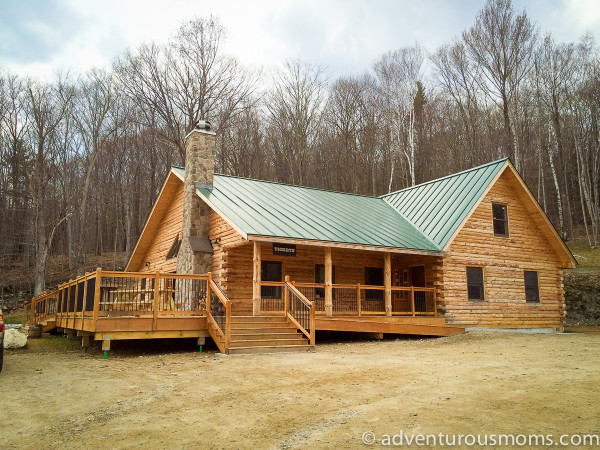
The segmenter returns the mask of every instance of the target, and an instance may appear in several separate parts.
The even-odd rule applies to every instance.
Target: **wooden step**
[[[232,328],[231,333],[234,334],[253,334],[274,333],[287,333],[296,332],[297,329],[294,327],[253,327],[243,328]]]
[[[299,337],[303,337],[303,335],[295,331],[285,332],[272,332],[252,333],[251,330],[243,333],[233,332],[232,329],[231,337],[232,341],[234,340],[255,339],[259,338],[268,339],[293,339]]]
[[[289,352],[307,352],[311,351],[314,352],[315,350],[314,346],[310,345],[283,345],[281,346],[263,346],[241,347],[237,347],[229,348],[229,354],[247,354],[266,353]]]
[[[229,348],[248,347],[263,346],[279,346],[302,345],[308,345],[308,340],[301,338],[297,338],[293,339],[260,339],[238,340],[231,340]]]
[[[286,317],[282,316],[231,316],[232,323],[245,322],[259,321],[264,322],[287,322]]]
[[[247,322],[236,322],[231,324],[232,330],[236,329],[247,328],[289,328],[294,326],[288,322],[269,322],[249,321]]]

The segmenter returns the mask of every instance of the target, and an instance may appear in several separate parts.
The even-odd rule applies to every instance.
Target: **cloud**
[[[364,72],[384,52],[418,42],[430,51],[457,36],[473,23],[476,14],[484,5],[484,0],[463,0],[456,2],[441,0],[379,0],[370,2],[362,0],[286,0],[256,0],[252,2],[237,0],[221,0],[216,2],[184,0],[163,1],[153,0],[111,0],[93,1],[71,0],[36,0],[18,1],[0,0],[0,63],[20,73],[49,77],[56,68],[67,68],[80,73],[92,66],[108,65],[128,47],[149,40],[164,42],[181,22],[194,16],[217,15],[229,31],[225,49],[245,64],[259,66],[280,66],[286,58],[297,57],[316,64],[327,65],[331,77]],[[517,9],[526,8],[529,16],[538,23],[542,31],[552,31],[559,41],[575,41],[588,29],[597,34],[600,29],[600,3],[586,0],[513,0]]]

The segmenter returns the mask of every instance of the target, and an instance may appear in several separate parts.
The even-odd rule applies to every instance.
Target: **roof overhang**
[[[378,246],[339,242],[311,240],[284,237],[252,235],[247,236],[248,241],[270,242],[285,243],[300,245],[349,249],[357,250],[383,252],[386,253],[409,254],[440,257],[446,254],[442,251],[435,251]]]

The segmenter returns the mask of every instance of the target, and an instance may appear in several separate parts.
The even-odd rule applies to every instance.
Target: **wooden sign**
[[[273,246],[273,255],[287,256],[291,256],[295,257],[296,255],[296,245],[294,244],[282,244],[274,243]]]

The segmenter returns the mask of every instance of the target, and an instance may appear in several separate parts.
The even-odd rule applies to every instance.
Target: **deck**
[[[447,326],[443,317],[438,317],[434,289],[422,288],[422,305],[418,307],[419,288],[395,288],[391,313],[386,313],[382,298],[378,293],[382,287],[364,286],[339,286],[332,314],[327,314],[323,302],[319,297],[321,286],[296,284],[287,279],[276,286],[280,297],[276,306],[272,298],[262,299],[272,309],[257,316],[241,317],[232,316],[232,302],[209,274],[195,275],[103,271],[99,269],[61,285],[55,290],[42,293],[24,308],[23,319],[24,326],[40,325],[44,331],[56,329],[82,338],[82,346],[87,347],[91,339],[101,341],[105,352],[110,351],[110,342],[114,340],[168,338],[197,338],[200,346],[209,335],[223,353],[248,353],[280,351],[300,351],[314,349],[317,330],[445,336],[464,333],[464,328]]]

